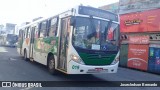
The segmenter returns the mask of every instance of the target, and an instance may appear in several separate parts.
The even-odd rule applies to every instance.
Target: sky
[[[81,4],[86,6],[90,5],[88,6],[97,7],[95,8],[102,6],[113,3],[120,1],[118,0],[0,0],[0,24],[9,23],[21,24],[21,23],[25,22],[30,21],[34,18],[41,17],[53,16],[57,14],[61,13],[74,7]]]

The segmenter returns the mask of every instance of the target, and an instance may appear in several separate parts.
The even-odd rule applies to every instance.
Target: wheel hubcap
[[[54,59],[50,60],[49,64],[49,68],[52,69],[54,68],[54,60],[52,60]]]

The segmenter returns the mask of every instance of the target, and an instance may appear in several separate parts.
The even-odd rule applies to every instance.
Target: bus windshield
[[[13,34],[7,34],[7,36],[6,40],[11,43],[12,41],[12,43],[16,43],[18,40],[18,36]]]
[[[73,39],[72,42],[74,47],[76,47],[84,49],[98,50],[107,51],[117,51],[118,49],[117,43],[118,39],[117,41],[118,33],[118,24],[103,20],[91,18],[80,17],[76,17],[75,22],[76,20],[74,27],[73,35]]]

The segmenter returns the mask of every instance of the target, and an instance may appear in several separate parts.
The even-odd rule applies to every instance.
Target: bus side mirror
[[[73,26],[75,25],[76,21],[74,16],[72,16],[70,20],[70,25]]]

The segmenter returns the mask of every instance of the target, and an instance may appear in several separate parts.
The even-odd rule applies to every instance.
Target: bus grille
[[[80,53],[80,56],[83,61],[86,65],[110,65],[113,61],[116,55],[114,54],[110,54],[100,53],[96,54],[98,53],[92,54],[84,53]]]

